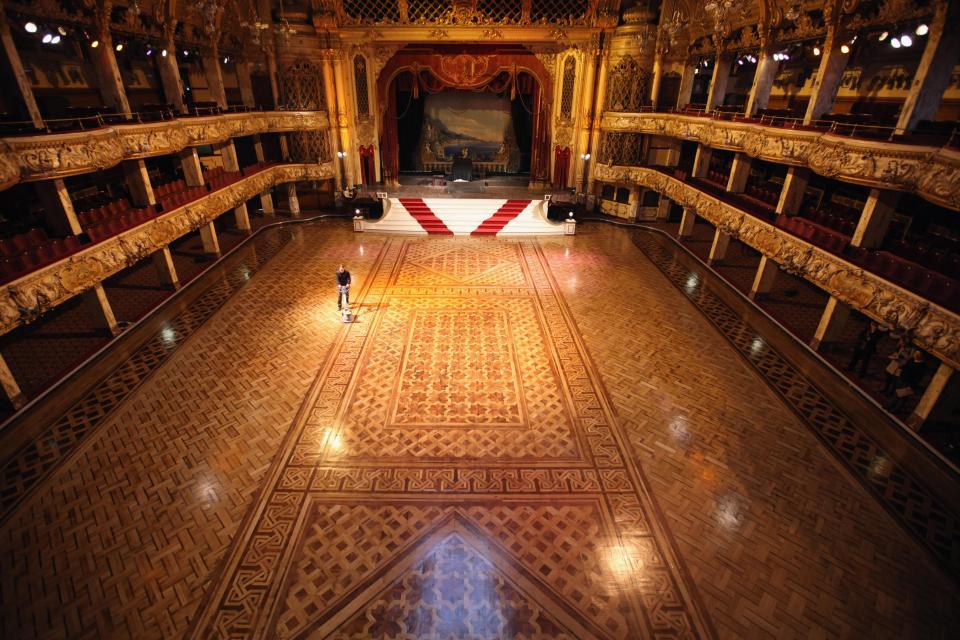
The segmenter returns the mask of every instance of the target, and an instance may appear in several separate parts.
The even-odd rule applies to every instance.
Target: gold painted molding
[[[806,279],[836,298],[871,318],[892,327],[910,332],[918,344],[954,368],[960,368],[960,316],[859,267],[815,246],[737,208],[655,169],[617,166],[596,165],[596,179],[612,182],[634,184],[654,190],[709,221],[722,231],[759,251],[779,264],[790,273]]]
[[[222,142],[234,137],[274,132],[329,129],[329,118],[326,112],[274,111],[223,114],[211,116],[182,118],[168,121],[108,126],[92,130],[53,134],[0,138],[0,190],[20,182],[64,177],[111,167],[123,161],[179,152],[187,147]]]
[[[289,164],[272,166],[199,199],[165,213],[153,219],[0,287],[0,335],[36,319],[48,310],[85,291],[125,268],[133,265],[180,237],[278,184],[300,181],[324,180],[334,177],[333,162],[321,164]]]
[[[621,113],[605,112],[600,125],[604,131],[636,132],[696,141],[710,147],[735,151],[773,162],[806,167],[823,176],[876,188],[913,192],[929,201],[954,210],[960,210],[960,150],[858,139],[810,130],[789,129],[744,122],[727,121],[687,115],[662,113]]]

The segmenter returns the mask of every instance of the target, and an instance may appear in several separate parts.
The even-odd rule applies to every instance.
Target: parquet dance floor
[[[355,236],[338,222],[305,226],[144,380],[136,380],[121,404],[47,464],[35,482],[7,492],[0,530],[0,585],[3,637],[382,638],[705,638],[953,637],[960,591],[934,555],[859,482],[622,230],[588,226],[577,237],[535,240]],[[344,326],[336,313],[333,271],[342,261],[353,274],[354,323]],[[45,454],[42,446],[12,461],[24,469]]]

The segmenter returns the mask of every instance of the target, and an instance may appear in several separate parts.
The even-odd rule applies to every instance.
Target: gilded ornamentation
[[[18,182],[64,177],[111,167],[125,160],[175,153],[189,146],[222,142],[234,137],[261,133],[329,129],[329,119],[325,112],[274,112],[226,114],[146,124],[117,125],[92,131],[36,136],[22,136],[0,140],[0,186],[6,188]]]
[[[655,169],[597,164],[594,169],[594,179],[603,181],[634,184],[655,190],[707,220],[721,229],[779,263],[789,272],[812,282],[846,304],[874,319],[898,329],[910,331],[918,344],[953,367],[960,367],[960,316],[928,301],[813,245],[777,229],[774,225],[740,211],[732,205],[725,203]]]
[[[290,182],[327,179],[334,176],[333,164],[328,162],[323,164],[278,165],[252,175],[179,208],[173,209],[150,221],[90,247],[0,287],[0,334],[8,332],[21,324],[29,323],[50,309],[98,284],[102,280],[148,256],[179,237],[276,185]]]
[[[602,121],[602,130],[651,134],[696,141],[712,147],[744,152],[751,156],[775,162],[808,167],[819,174],[871,187],[914,192],[929,201],[956,210],[960,210],[960,155],[948,149],[849,138],[820,132],[764,126],[752,123],[707,120],[693,116],[651,113],[618,113],[606,112]]]

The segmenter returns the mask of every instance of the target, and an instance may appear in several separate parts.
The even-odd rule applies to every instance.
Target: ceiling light
[[[223,59],[223,63],[226,64],[229,62],[229,57],[225,56]]]
[[[162,57],[167,57],[168,53],[166,49],[163,49],[161,52]]]
[[[927,24],[923,23],[918,25],[915,31],[916,35],[920,36],[924,36],[929,32],[929,28]]]
[[[908,47],[912,46],[913,42],[912,38],[908,35],[905,34],[900,37],[901,46]]]
[[[146,51],[146,55],[149,56],[151,56],[153,52],[152,49],[148,48]]]
[[[25,22],[24,27],[25,31],[32,34],[37,32],[38,28],[35,22]]]
[[[118,43],[115,48],[116,51],[118,52],[122,51],[124,46],[122,43]]]
[[[896,38],[892,38],[890,43],[893,48],[898,49],[901,47],[901,43],[899,39],[895,37]]]
[[[814,46],[813,51],[814,56],[820,56],[821,54],[821,50],[819,47],[815,47]]]
[[[188,57],[189,55],[189,51],[185,50],[183,52],[184,57]]]
[[[58,26],[57,29],[58,33],[62,36],[68,35],[67,34],[67,32],[65,28],[61,26]]]
[[[61,37],[60,35],[56,35],[51,39],[50,43],[53,44],[57,44],[61,41]]]
[[[886,40],[889,35],[889,31],[883,31],[878,38],[879,43],[880,42],[884,42],[882,41]]]
[[[842,54],[847,54],[850,52],[850,48],[847,44],[843,44],[840,49]]]
[[[99,40],[93,40],[90,45],[90,47],[95,49],[96,48],[99,46]]]
[[[742,65],[741,66],[744,64],[744,60],[742,58],[737,60],[738,65]]]
[[[54,36],[50,33],[46,33],[42,38],[42,42],[45,44],[49,44],[52,40]]]

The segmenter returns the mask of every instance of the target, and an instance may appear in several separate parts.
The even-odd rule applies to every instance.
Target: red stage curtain
[[[555,147],[554,162],[554,177],[553,184],[556,188],[565,189],[568,187],[569,173],[569,168],[571,153],[571,149],[568,147],[561,148],[559,145]]]
[[[397,179],[399,172],[399,148],[397,130],[398,123],[396,87],[397,82],[391,82],[388,89],[386,110],[384,115],[381,139],[381,163],[384,181]]]
[[[369,185],[376,183],[375,171],[374,150],[373,144],[366,146],[360,145],[359,150],[362,184]]]

